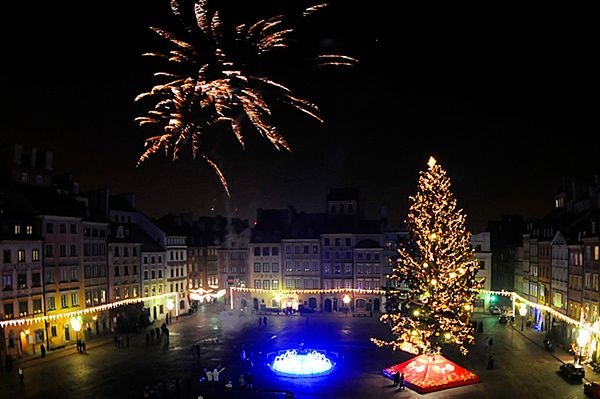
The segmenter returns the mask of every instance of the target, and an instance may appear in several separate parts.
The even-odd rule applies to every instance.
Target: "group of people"
[[[146,344],[151,344],[149,343],[154,342],[155,336],[157,341],[157,342],[161,342],[163,337],[165,338],[168,343],[169,339],[169,330],[165,321],[163,323],[160,328],[156,327],[157,328],[151,328],[148,333],[147,331],[146,334]]]
[[[267,323],[267,318],[266,316],[262,317],[259,316],[258,321],[259,327],[263,325],[263,323],[266,327]]]
[[[77,351],[81,354],[87,354],[86,347],[86,343],[81,340],[78,339],[77,342]],[[46,356],[45,355],[45,348],[42,352],[42,357]]]
[[[399,374],[401,373],[398,371],[395,372],[393,378],[394,384],[393,382],[393,387],[398,387],[398,390],[404,390],[405,388],[405,380],[404,373]]]

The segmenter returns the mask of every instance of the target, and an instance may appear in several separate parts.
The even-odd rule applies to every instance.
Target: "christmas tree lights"
[[[375,344],[420,354],[438,355],[443,345],[456,345],[464,355],[468,352],[467,345],[474,342],[474,331],[470,324],[473,303],[482,285],[482,281],[476,278],[478,263],[470,243],[471,234],[466,228],[466,218],[461,209],[457,209],[457,203],[450,190],[450,179],[432,156],[428,163],[428,169],[420,173],[417,195],[410,197],[411,205],[407,220],[407,225],[411,236],[410,247],[399,246],[397,259],[392,275],[388,276],[393,282],[402,282],[410,288],[405,299],[399,299],[380,319],[389,324],[395,339],[390,342],[372,338]]]

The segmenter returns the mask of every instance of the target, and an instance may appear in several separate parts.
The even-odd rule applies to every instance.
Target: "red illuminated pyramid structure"
[[[423,354],[401,363],[383,370],[384,375],[390,378],[398,371],[400,374],[404,373],[405,383],[408,387],[420,393],[426,393],[475,383],[479,381],[478,376],[473,373],[450,361],[441,355],[430,356]]]

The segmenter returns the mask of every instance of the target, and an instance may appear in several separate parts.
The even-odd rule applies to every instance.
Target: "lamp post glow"
[[[72,317],[70,321],[70,324],[73,329],[76,333],[76,338],[77,342],[79,341],[78,338],[78,332],[80,331],[83,324],[83,320],[82,320],[81,316],[77,315],[79,316]]]
[[[351,298],[346,294],[343,298],[343,303],[345,304],[346,310],[346,317],[348,314],[348,306],[351,301]]]
[[[524,329],[524,319],[527,313],[527,308],[525,304],[523,302],[520,307],[519,312],[522,321],[521,330],[522,332]]]
[[[581,359],[583,356],[583,350],[584,346],[588,343],[590,337],[590,333],[587,329],[581,328],[579,332],[578,336],[576,340],[579,347],[579,357],[578,361],[580,365],[581,363]]]
[[[167,309],[169,312],[169,323],[170,323],[172,319],[172,315],[171,312],[173,309],[175,305],[173,299],[168,299],[166,305]]]

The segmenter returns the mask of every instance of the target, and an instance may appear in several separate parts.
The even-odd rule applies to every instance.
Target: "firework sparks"
[[[226,179],[216,162],[207,155],[208,149],[202,139],[209,130],[224,126],[233,133],[243,149],[245,142],[241,119],[247,119],[253,127],[277,149],[292,150],[272,120],[272,110],[266,98],[274,98],[308,115],[318,121],[323,122],[316,105],[307,100],[294,96],[287,86],[266,76],[259,76],[248,71],[248,63],[241,59],[240,52],[260,57],[275,50],[289,47],[294,29],[286,24],[286,16],[278,15],[249,24],[240,24],[229,30],[219,10],[210,9],[208,0],[198,0],[188,9],[184,0],[170,0],[172,12],[184,26],[190,37],[196,38],[194,31],[200,29],[202,38],[200,42],[193,40],[183,40],[171,33],[155,27],[150,28],[157,34],[170,42],[173,48],[167,52],[150,52],[143,55],[165,59],[179,71],[187,69],[187,73],[158,72],[153,75],[169,81],[155,85],[150,91],[138,95],[134,101],[152,101],[153,106],[142,116],[135,119],[138,125],[153,128],[153,133],[146,141],[146,149],[139,159],[138,166],[154,154],[162,150],[174,160],[178,158],[182,148],[191,143],[193,157],[201,156],[215,171],[228,197],[230,193]],[[356,59],[344,55],[326,54],[316,58],[318,66],[351,66],[356,64]],[[304,9],[302,16],[307,17],[325,8],[328,4],[319,4]],[[244,50],[227,46],[230,32],[234,43],[243,44]],[[187,24],[189,14],[195,19],[196,25]]]

